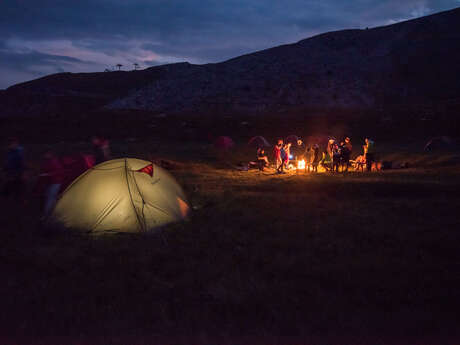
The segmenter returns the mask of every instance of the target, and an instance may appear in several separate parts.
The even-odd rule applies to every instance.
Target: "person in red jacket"
[[[283,140],[279,139],[276,146],[274,147],[273,152],[276,164],[276,169],[278,173],[282,173],[283,171],[283,162],[281,156],[281,150],[283,147]]]
[[[56,203],[59,192],[65,176],[65,172],[61,163],[57,156],[51,151],[47,151],[44,156],[41,168],[41,172],[39,176],[41,178],[44,185],[44,206],[43,217],[46,218],[52,211]]]

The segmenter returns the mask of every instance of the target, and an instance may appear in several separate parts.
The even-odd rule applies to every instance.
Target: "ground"
[[[390,148],[394,155],[386,154],[387,159],[410,161],[410,168],[369,173],[327,174],[288,174],[280,176],[271,172],[237,171],[226,163],[245,159],[246,151],[237,147],[234,153],[225,154],[223,162],[206,144],[176,146],[131,139],[112,143],[114,154],[143,158],[166,157],[177,164],[171,172],[185,189],[194,210],[190,219],[149,235],[116,235],[95,237],[72,234],[44,233],[38,229],[39,199],[29,196],[26,205],[1,198],[0,269],[3,278],[1,284],[0,333],[10,339],[25,337],[31,342],[44,336],[62,336],[85,339],[106,335],[102,343],[120,343],[153,342],[147,337],[195,337],[193,343],[211,343],[211,338],[225,344],[243,335],[251,339],[276,338],[272,343],[289,343],[275,337],[292,336],[296,339],[343,339],[373,339],[373,343],[384,343],[383,339],[441,339],[458,336],[458,311],[460,304],[460,257],[459,244],[460,168],[456,155],[449,153],[410,153]],[[30,176],[35,174],[45,145],[28,145]],[[73,151],[86,146],[83,142],[57,144],[59,152]]]

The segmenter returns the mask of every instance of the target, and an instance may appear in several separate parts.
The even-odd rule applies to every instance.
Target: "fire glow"
[[[298,170],[305,169],[306,165],[305,164],[305,160],[299,160],[297,163],[297,168]]]

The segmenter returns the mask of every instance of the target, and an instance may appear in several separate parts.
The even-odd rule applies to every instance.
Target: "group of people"
[[[343,171],[348,171],[350,166],[350,162],[352,151],[352,146],[350,138],[347,136],[343,142],[338,143],[333,139],[329,139],[327,147],[327,153],[330,163],[332,171],[339,172],[339,168],[341,167]]]
[[[327,171],[336,172],[343,171],[347,172],[351,166],[353,161],[351,159],[353,148],[350,137],[346,137],[343,141],[339,142],[334,139],[329,139],[325,150],[321,151],[318,142],[307,146],[300,138],[293,143],[289,142],[285,142],[281,139],[279,139],[273,149],[273,156],[276,172],[282,174],[291,167],[291,162],[297,163],[302,160],[305,164],[305,171],[317,172],[319,164]],[[371,167],[375,160],[375,143],[367,137],[363,146],[364,153],[361,157],[361,164],[366,166],[367,171],[371,171]],[[262,170],[269,166],[269,159],[263,148],[258,148],[257,153],[257,157],[259,169]]]
[[[108,140],[98,137],[93,137],[92,142],[93,150],[92,154],[86,154],[80,153],[71,155],[59,156],[51,149],[46,150],[43,155],[38,176],[35,178],[32,184],[26,176],[27,166],[25,160],[24,149],[17,138],[11,137],[8,141],[8,145],[5,159],[3,167],[3,182],[0,193],[2,197],[19,199],[26,203],[25,192],[28,186],[32,187],[31,191],[32,195],[36,195],[41,197],[43,201],[43,218],[46,218],[52,211],[56,202],[59,193],[77,177],[86,170],[93,166],[111,158],[110,148]]]
[[[293,146],[291,142],[284,143],[282,139],[279,139],[274,147],[273,151],[273,155],[275,160],[275,165],[277,173],[284,174],[286,169],[289,169],[291,161],[305,160],[307,170],[317,171],[317,168],[320,162],[320,154],[319,147],[317,144],[307,147],[305,145],[300,139]],[[268,158],[267,160],[267,167],[268,165]]]

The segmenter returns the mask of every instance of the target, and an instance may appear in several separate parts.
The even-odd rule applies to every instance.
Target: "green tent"
[[[51,216],[51,222],[63,227],[87,232],[104,232],[108,231],[123,232],[145,232],[167,224],[185,219],[190,209],[182,189],[168,172],[148,161],[130,158],[124,158],[104,162],[90,169],[77,178],[63,193],[56,205]]]

